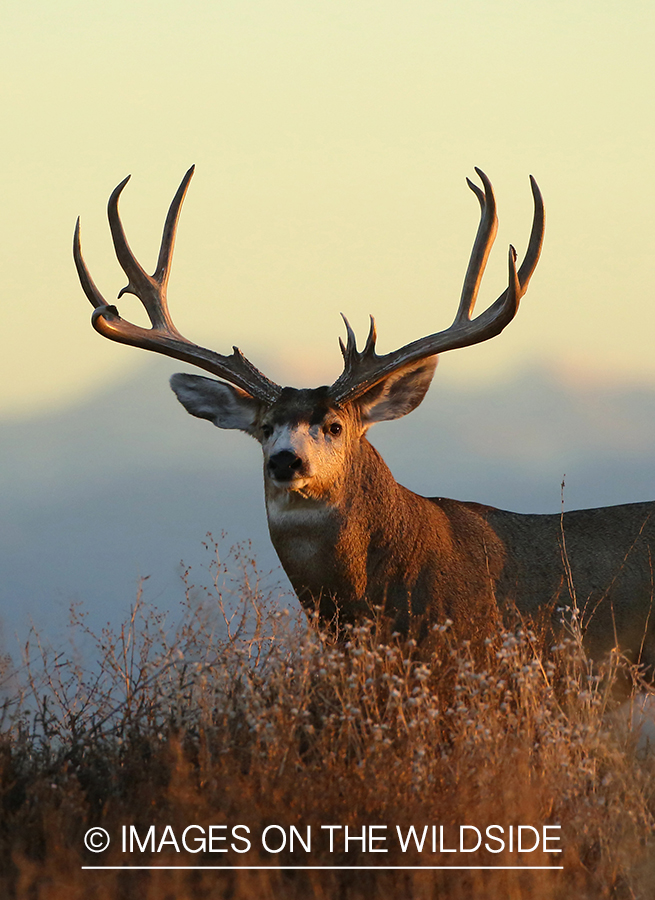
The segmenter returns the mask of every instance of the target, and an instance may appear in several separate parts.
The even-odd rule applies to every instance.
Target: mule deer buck
[[[170,386],[189,413],[225,429],[239,429],[258,439],[263,448],[266,507],[271,540],[302,605],[330,621],[337,612],[341,622],[355,621],[380,604],[403,631],[416,622],[452,620],[459,635],[478,637],[508,603],[529,614],[576,601],[587,625],[587,642],[592,654],[602,654],[618,644],[651,664],[655,659],[650,611],[653,583],[650,545],[655,537],[654,504],[643,503],[549,515],[516,514],[475,503],[419,496],[399,485],[365,435],[371,424],[404,416],[420,404],[431,382],[439,353],[485,341],[499,334],[514,317],[539,259],[544,229],[543,202],[533,178],[534,218],[526,256],[517,271],[515,250],[509,247],[509,286],[493,304],[473,319],[472,313],[497,226],[495,200],[490,180],[478,169],[483,189],[468,181],[481,206],[481,218],[453,325],[384,355],[377,355],[374,320],[361,352],[347,320],[343,372],[332,385],[300,390],[275,384],[249,362],[236,347],[228,357],[193,344],[177,331],[167,309],[166,292],[179,213],[194,169],[187,171],[168,212],[155,273],[148,276],[130,250],[117,209],[127,178],[110,195],[108,215],[115,251],[129,282],[117,296],[130,292],[140,299],[153,326],[149,329],[125,321],[97,290],[81,255],[78,220],[73,253],[82,286],[93,306],[92,325],[104,337],[180,359],[225,380],[177,373]]]

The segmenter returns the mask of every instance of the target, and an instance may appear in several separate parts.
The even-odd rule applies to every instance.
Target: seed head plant
[[[562,627],[555,638],[548,627],[518,618],[477,644],[456,640],[449,620],[436,624],[421,641],[392,632],[380,608],[356,626],[323,623],[290,607],[291,600],[259,574],[247,545],[223,561],[217,543],[207,537],[207,570],[184,573],[185,595],[174,617],[149,604],[144,583],[123,625],[94,630],[78,606],[71,613],[71,648],[51,649],[33,632],[20,664],[3,663],[2,733],[0,739],[0,896],[11,898],[310,898],[543,898],[652,897],[655,869],[653,759],[617,708],[616,683],[629,681],[643,691],[639,670],[617,655],[593,665],[585,656],[576,609],[561,610]],[[324,845],[267,852],[256,839],[268,825],[315,836],[323,825],[338,825],[359,836],[363,826],[386,826],[388,836],[442,826],[452,836],[459,827],[500,825],[559,826],[561,854],[540,854],[540,864],[563,869],[511,870],[500,867],[531,864],[530,854],[509,851],[443,855],[409,840],[404,852],[390,839],[387,854],[367,852],[359,843]],[[172,841],[158,847],[167,825],[178,838],[188,826],[231,826],[248,824],[253,844],[247,855],[178,851]],[[235,866],[247,864],[265,870],[227,869],[82,870],[82,865]],[[111,847],[98,856],[85,849],[84,834],[97,825],[112,835]],[[121,850],[121,826],[134,827],[145,849],[128,855]],[[280,870],[272,866],[364,866],[368,869]],[[428,869],[443,864],[493,867],[469,871]],[[145,841],[152,825],[156,839]]]

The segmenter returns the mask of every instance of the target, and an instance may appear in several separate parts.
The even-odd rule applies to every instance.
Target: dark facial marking
[[[303,422],[312,426],[321,425],[329,414],[335,411],[335,406],[329,395],[327,385],[313,389],[304,389],[284,388],[278,401],[273,405],[266,421],[272,425],[285,425],[296,426]]]

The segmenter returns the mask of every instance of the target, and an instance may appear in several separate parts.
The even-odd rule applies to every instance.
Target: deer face
[[[318,499],[330,494],[330,488],[341,481],[347,458],[364,431],[352,405],[338,406],[331,401],[326,386],[315,389],[296,390],[292,388],[285,388],[276,404],[262,410],[258,431],[255,435],[261,443],[264,455],[264,473],[268,497],[281,497],[296,494],[303,498]]]
[[[410,412],[421,402],[430,384],[436,365],[436,356],[410,364],[393,373],[356,400],[340,403],[335,402],[328,387],[305,389],[284,388],[276,402],[265,404],[231,385],[201,376],[177,374],[172,377],[171,386],[180,401],[192,415],[210,420],[219,428],[240,429],[255,437],[263,448],[267,502],[284,506],[304,501],[334,501],[341,491],[361,442],[369,427],[376,422],[400,417]]]

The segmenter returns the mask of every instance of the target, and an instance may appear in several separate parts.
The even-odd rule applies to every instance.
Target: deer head
[[[235,347],[228,357],[191,343],[176,330],[168,310],[166,293],[179,214],[193,171],[193,166],[185,175],[167,214],[157,265],[153,275],[148,275],[137,261],[128,244],[118,211],[118,202],[129,176],[116,187],[109,199],[108,216],[116,254],[129,282],[118,294],[131,293],[140,298],[153,327],[144,329],[121,318],[115,305],[107,304],[92,280],[81,254],[79,220],[75,231],[74,258],[83,289],[94,308],[92,326],[105,337],[177,358],[219,376],[223,381],[185,374],[173,375],[171,385],[181,403],[192,415],[210,420],[219,428],[243,430],[262,444],[268,496],[326,500],[336,491],[349,467],[345,465],[371,424],[407,415],[422,401],[433,377],[438,353],[484,341],[500,333],[515,315],[539,259],[544,227],[543,201],[535,181],[531,178],[535,209],[531,235],[525,259],[517,272],[515,248],[509,247],[509,286],[489,308],[472,319],[479,287],[497,228],[496,207],[492,186],[483,171],[476,169],[484,188],[467,181],[481,206],[481,217],[455,319],[448,329],[419,339],[384,356],[376,354],[376,332],[373,318],[364,348],[359,352],[353,331],[344,316],[348,343],[340,342],[344,365],[342,373],[332,385],[313,389],[283,388],[266,377]]]

